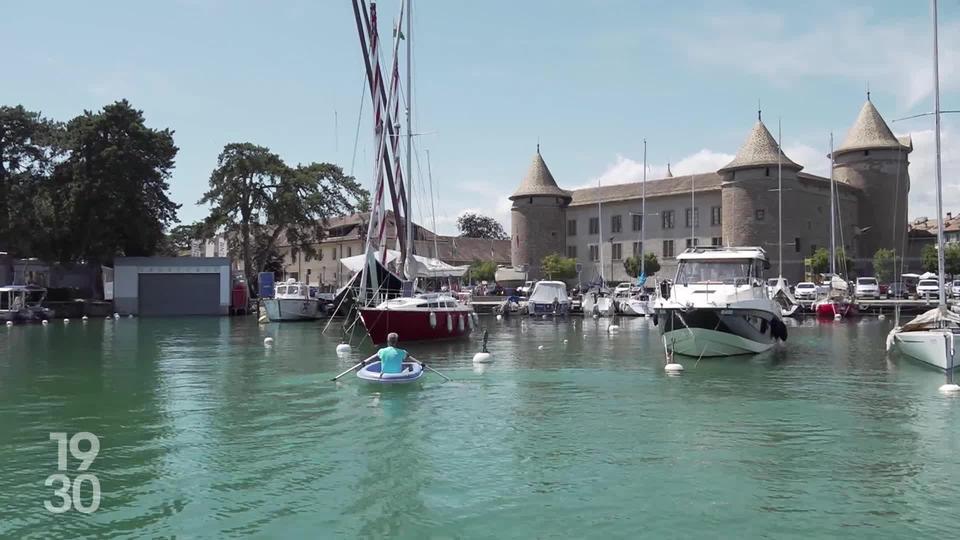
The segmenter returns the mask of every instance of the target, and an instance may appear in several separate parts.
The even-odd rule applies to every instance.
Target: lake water
[[[411,353],[455,379],[446,383],[433,374],[414,387],[385,389],[365,387],[352,375],[335,384],[328,379],[370,352],[369,346],[342,360],[335,355],[336,336],[324,337],[317,323],[258,326],[251,318],[140,319],[0,328],[0,538],[173,537],[613,538],[617,537],[946,538],[956,534],[960,493],[960,399],[939,394],[944,375],[883,352],[890,321],[800,322],[785,347],[758,356],[708,360],[682,359],[688,371],[678,378],[664,375],[659,340],[651,321],[620,319],[621,331],[608,335],[606,320],[483,320],[496,361],[480,371],[470,361],[479,341],[410,346]],[[58,472],[58,442],[50,440],[50,432],[91,432],[101,447],[87,473],[95,475],[103,493],[98,511],[48,513],[43,501],[61,502],[44,480]],[[69,454],[66,475],[76,478],[79,461]],[[92,486],[87,481],[78,493],[89,506]],[[262,346],[266,335],[276,338],[272,350]]]

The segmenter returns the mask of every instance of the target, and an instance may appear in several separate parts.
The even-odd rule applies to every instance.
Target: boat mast
[[[406,179],[407,183],[405,207],[406,221],[406,259],[404,263],[404,271],[409,281],[414,279],[413,261],[414,223],[412,217],[412,128],[411,124],[412,94],[412,72],[411,65],[412,59],[411,36],[412,0],[406,0],[406,61],[406,135],[407,139],[406,158]]]
[[[836,246],[835,245],[835,213],[834,202],[835,198],[834,193],[835,186],[834,185],[834,150],[833,135],[831,131],[830,138],[830,157],[831,161],[830,180],[830,261],[831,287],[833,276],[835,273]]]
[[[604,264],[602,246],[603,242],[602,223],[602,203],[600,199],[600,178],[598,178],[598,258],[601,287],[603,286],[604,278],[603,268]]]
[[[641,218],[640,223],[641,234],[640,245],[638,251],[638,255],[640,258],[640,274],[645,276],[645,259],[644,255],[645,233],[645,188],[647,168],[647,143],[645,138],[643,141],[643,165],[642,188]]]
[[[778,117],[778,206],[778,222],[779,235],[778,239],[779,257],[779,279],[783,279],[783,253],[782,220],[782,154],[782,130],[781,121]]]
[[[695,180],[695,176],[691,174],[691,205],[690,214],[691,236],[690,244],[691,248],[696,248],[696,227],[695,188],[694,182]]]
[[[938,285],[939,289],[938,304],[942,309],[946,307],[944,280],[945,265],[944,260],[944,224],[942,202],[941,131],[940,112],[939,77],[937,14],[937,0],[932,0],[933,18],[933,52],[934,102],[935,136],[936,166],[935,172],[936,184],[936,208],[938,219]]]

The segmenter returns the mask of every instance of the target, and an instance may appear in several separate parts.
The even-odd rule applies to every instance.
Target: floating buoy
[[[543,350],[544,348],[543,344],[542,346],[541,344],[539,347],[538,345],[538,350]]]
[[[951,383],[943,384],[939,389],[940,392],[946,394],[954,394],[960,392],[960,385],[955,384]]]
[[[43,326],[47,326],[48,324],[48,320],[45,319],[41,321],[41,323]]]
[[[260,324],[264,324],[268,322],[269,320],[267,316],[265,315],[259,317],[258,322]]]
[[[134,316],[131,312],[131,314],[128,314],[128,318],[134,318]]]
[[[563,341],[564,344],[567,344],[568,342],[567,338],[566,340],[565,338]]]
[[[114,313],[113,317],[115,318],[113,319],[119,319],[120,317],[119,313]]]
[[[886,316],[885,315],[881,313],[878,317],[878,320],[885,320],[886,318]]]
[[[501,314],[497,314],[496,316],[496,320],[502,320],[503,316]]]
[[[841,320],[842,318],[841,314],[837,313],[834,316],[834,320]]]
[[[347,343],[341,343],[336,346],[336,353],[339,354],[347,354],[351,352],[351,346]]]
[[[546,319],[549,317],[545,314],[543,314],[542,317],[542,319]]]
[[[83,320],[81,321],[86,321],[88,320],[88,316],[87,315],[83,315],[81,319]]]
[[[12,327],[14,323],[11,321],[7,321],[6,324],[7,327]]]
[[[68,318],[64,318],[63,321],[64,324],[68,324],[70,323],[70,319]]]
[[[488,363],[492,362],[492,357],[491,353],[487,352],[479,352],[474,355],[473,360],[474,363]]]
[[[593,317],[594,319],[598,319],[599,317],[599,315],[595,313],[594,312]]]
[[[672,362],[665,365],[664,370],[669,374],[678,374],[684,371],[682,364]]]
[[[274,342],[274,338],[270,337],[266,337],[263,342],[265,347],[272,347],[272,346]]]
[[[620,327],[619,326],[615,324],[612,324],[608,326],[608,332],[612,333],[618,331]]]

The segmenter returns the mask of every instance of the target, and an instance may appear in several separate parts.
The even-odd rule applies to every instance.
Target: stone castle
[[[667,178],[575,190],[561,190],[538,150],[524,180],[511,196],[511,257],[514,267],[526,267],[531,279],[542,277],[539,268],[542,257],[556,252],[576,259],[581,268],[581,280],[587,282],[602,276],[607,280],[620,281],[629,279],[622,264],[627,257],[640,253],[655,253],[661,265],[660,278],[671,278],[676,268],[675,256],[688,247],[699,245],[760,246],[767,250],[775,277],[782,247],[783,273],[793,284],[804,278],[804,260],[819,247],[830,247],[830,179],[802,172],[803,167],[782,153],[760,117],[733,160],[717,171],[674,177],[668,170]],[[898,254],[904,249],[908,227],[909,159],[913,141],[895,136],[868,97],[845,139],[833,152],[837,209],[836,240],[861,273],[869,272],[874,252],[880,248],[895,249]],[[778,245],[778,164],[782,172],[783,246]],[[641,214],[641,199],[645,191],[646,215]],[[645,246],[640,243],[641,226],[645,228]]]

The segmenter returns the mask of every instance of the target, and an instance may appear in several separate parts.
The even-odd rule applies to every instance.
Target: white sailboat
[[[778,194],[778,262],[779,266],[778,273],[775,283],[770,293],[770,297],[780,305],[782,316],[791,316],[795,314],[799,311],[800,305],[790,291],[786,281],[783,275],[783,262],[782,195],[783,191],[782,180],[782,131],[779,119],[778,122],[778,138],[777,142],[778,150],[778,186],[777,190]]]
[[[617,308],[620,314],[630,316],[652,316],[654,312],[654,301],[644,288],[646,279],[644,251],[645,241],[645,189],[647,166],[647,149],[646,140],[644,139],[642,188],[640,224],[640,241],[637,252],[640,262],[638,281],[639,291],[635,293],[618,299]]]
[[[888,336],[887,343],[888,350],[895,345],[902,354],[952,374],[957,364],[956,342],[960,332],[960,315],[952,312],[947,308],[944,281],[944,227],[942,203],[942,188],[940,106],[937,31],[937,1],[933,0],[933,26],[934,104],[936,167],[935,171],[936,185],[936,209],[938,217],[938,306],[934,309],[922,314],[904,325],[893,329]]]
[[[592,287],[582,295],[582,311],[585,315],[602,316],[613,316],[615,313],[615,308],[614,301],[606,284],[603,271],[604,263],[603,257],[602,208],[602,202],[599,200],[600,196],[600,182],[598,178],[598,253],[599,273],[600,281],[597,287]]]

